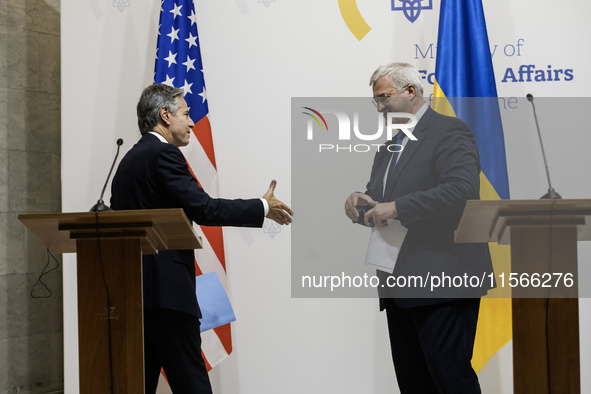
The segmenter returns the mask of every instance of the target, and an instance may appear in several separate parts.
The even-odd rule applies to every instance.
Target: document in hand
[[[203,332],[234,321],[236,320],[231,304],[223,286],[216,272],[214,271],[196,277],[196,295],[202,314],[200,331]]]
[[[400,221],[392,219],[387,221],[387,226],[377,226],[373,227],[371,232],[365,259],[366,265],[388,273],[393,273],[397,258],[402,244],[407,233],[407,229],[401,225]]]

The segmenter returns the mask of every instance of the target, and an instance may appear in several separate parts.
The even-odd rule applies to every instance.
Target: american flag
[[[182,150],[191,171],[204,190],[213,197],[218,197],[217,172],[210,125],[208,117],[208,105],[198,38],[195,8],[192,0],[163,0],[161,6],[154,82],[170,85],[184,90],[184,97],[190,110],[190,115],[195,124],[189,145]],[[204,248],[195,251],[197,276],[207,272],[216,271],[225,288],[226,284],[226,271],[222,229],[218,227],[195,226],[196,231],[203,238]],[[202,352],[209,371],[232,352],[230,324],[223,326],[202,333]]]

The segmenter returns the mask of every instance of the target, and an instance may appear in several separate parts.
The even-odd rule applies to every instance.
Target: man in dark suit
[[[408,230],[400,249],[393,273],[378,271],[379,282],[380,310],[386,310],[392,354],[398,383],[402,393],[481,393],[478,378],[471,366],[471,361],[480,301],[490,287],[486,284],[474,287],[469,283],[456,286],[457,281],[431,291],[430,287],[423,288],[410,282],[404,287],[394,287],[397,278],[462,277],[482,276],[493,271],[487,244],[454,244],[454,234],[467,199],[479,199],[479,182],[480,166],[478,152],[472,132],[462,120],[437,114],[423,100],[420,73],[409,64],[395,63],[379,67],[370,78],[376,108],[385,115],[390,112],[411,113],[419,120],[412,131],[415,141],[402,134],[396,142],[404,147],[400,154],[390,153],[400,149],[380,149],[375,157],[366,193],[351,193],[345,204],[346,215],[352,220],[368,226],[386,226],[390,220],[398,220]],[[360,208],[365,208],[365,214],[360,221]],[[396,123],[404,123],[408,120],[401,117]]]
[[[269,189],[261,199],[229,199],[212,198],[201,188],[189,170],[184,157],[178,147],[187,145],[194,124],[183,96],[183,90],[164,85],[158,84],[147,87],[143,92],[137,106],[138,123],[142,137],[121,161],[112,183],[111,208],[118,210],[169,208],[182,208],[189,219],[201,225],[214,226],[238,226],[261,227],[265,216],[282,225],[291,223],[292,210],[274,196],[276,181],[272,181]],[[177,393],[211,393],[211,387],[202,354],[199,321],[201,314],[195,292],[195,267],[193,250],[160,251],[157,255],[143,257],[144,335],[145,361],[145,393],[155,393],[161,368],[163,368],[173,391]]]

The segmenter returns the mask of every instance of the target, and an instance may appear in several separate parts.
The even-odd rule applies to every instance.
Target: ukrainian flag
[[[482,200],[509,199],[509,192],[504,140],[490,49],[482,4],[481,0],[442,0],[440,15],[436,64],[433,108],[438,112],[463,119],[473,131],[479,151],[482,170],[480,195]],[[496,290],[490,291],[487,297],[482,299],[472,362],[474,368],[478,373],[491,357],[505,345],[512,338],[511,313],[511,299],[494,297]],[[496,273],[510,271],[510,247],[490,243],[491,253]],[[470,96],[477,99],[465,99]]]

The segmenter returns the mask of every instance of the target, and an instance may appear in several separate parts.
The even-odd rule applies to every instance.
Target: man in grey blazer
[[[385,115],[390,112],[411,113],[419,119],[412,132],[416,141],[402,135],[395,141],[404,147],[400,154],[391,153],[388,149],[380,149],[375,157],[365,193],[351,193],[345,204],[346,215],[354,222],[360,221],[360,209],[365,209],[361,224],[368,226],[385,226],[388,220],[398,220],[408,230],[400,250],[393,274],[378,271],[379,282],[380,310],[386,310],[392,354],[398,383],[402,393],[480,393],[478,378],[471,366],[471,360],[481,295],[485,295],[490,286],[450,286],[439,288],[435,291],[417,286],[392,287],[395,278],[446,276],[450,277],[479,276],[493,271],[487,244],[455,244],[452,240],[467,199],[479,199],[479,181],[480,167],[478,151],[471,130],[459,119],[438,114],[428,106],[422,96],[421,76],[410,64],[394,63],[377,68],[370,80],[376,108]],[[406,119],[400,118],[396,123],[405,123]]]

